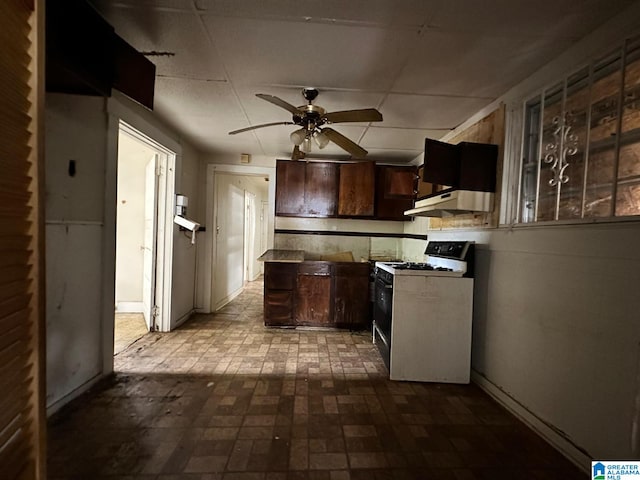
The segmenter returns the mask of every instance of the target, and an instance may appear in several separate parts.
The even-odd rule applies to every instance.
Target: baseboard
[[[187,313],[179,318],[177,320],[172,329],[173,330],[178,327],[189,319],[194,313],[198,313],[196,309],[192,309]]]
[[[63,407],[70,402],[84,393],[91,388],[97,383],[112,374],[110,373],[106,374],[100,373],[74,390],[46,407],[47,418],[54,414]]]
[[[591,457],[585,452],[542,420],[499,387],[486,378],[485,376],[474,370],[471,370],[471,381],[477,385],[483,390],[540,436],[584,472],[589,473],[591,466]]]
[[[143,302],[117,302],[116,305],[115,313],[143,313],[144,309],[144,305]]]
[[[216,311],[216,312],[222,308],[233,300],[239,295],[241,294],[244,288],[245,287],[242,287],[226,297],[222,300],[216,304],[214,311]]]

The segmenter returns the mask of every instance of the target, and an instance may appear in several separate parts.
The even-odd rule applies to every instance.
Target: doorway
[[[166,205],[159,201],[160,195],[166,184],[165,174],[170,153],[160,147],[126,124],[121,123],[118,135],[118,160],[116,226],[116,262],[114,354],[119,353],[148,332],[160,330],[163,324],[160,309],[164,295],[162,284],[164,265],[163,219],[166,215]]]
[[[268,219],[257,213],[257,205],[263,205],[268,202],[269,194],[268,175],[243,175],[217,171],[214,177],[214,215],[213,222],[215,229],[213,244],[213,258],[212,309],[217,311],[241,293],[246,283],[257,279],[261,271],[257,258],[263,253],[262,246],[267,245],[267,239],[262,237],[268,232],[263,223]]]

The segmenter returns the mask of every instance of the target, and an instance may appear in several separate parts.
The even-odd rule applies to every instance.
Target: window
[[[640,215],[640,37],[625,43],[623,47],[546,89],[525,103],[524,131],[519,213],[521,222],[531,222],[616,217]]]

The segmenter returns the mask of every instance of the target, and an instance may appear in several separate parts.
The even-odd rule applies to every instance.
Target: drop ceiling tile
[[[549,58],[559,53],[569,46],[571,40],[565,38],[552,41],[544,37],[516,38],[504,36],[479,35],[459,33],[428,31],[423,36],[402,72],[398,77],[394,86],[394,91],[399,92],[473,96],[478,97],[495,98],[505,92],[538,68]]]
[[[407,164],[411,162],[423,152],[419,150],[389,149],[369,149],[368,159],[384,163],[390,163]]]
[[[404,30],[293,22],[221,18],[206,15],[204,19],[226,66],[232,81],[237,84],[314,85],[318,87],[335,87],[339,89],[382,90],[389,88],[396,74],[402,66],[411,47],[417,38],[415,30]]]
[[[263,155],[259,145],[255,140],[242,142],[226,142],[206,136],[195,136],[192,141],[204,151],[208,153],[217,154],[227,153],[228,154],[235,154],[248,153],[256,155]]]
[[[576,39],[588,33],[595,25],[599,25],[633,1],[629,0],[542,0],[527,2],[508,0],[483,0],[482,2],[465,0],[447,0],[435,14],[429,26],[448,31],[469,32],[481,32],[495,34],[511,33],[520,37],[527,36],[544,36],[554,39],[570,37]]]
[[[362,146],[367,149],[403,149],[420,151],[424,149],[425,138],[439,139],[450,130],[432,130],[412,129],[392,128],[370,127],[366,132],[361,143]]]
[[[113,8],[104,14],[106,18],[114,27],[116,32],[137,50],[143,52],[169,52],[172,56],[147,56],[157,66],[157,74],[170,76],[225,81],[226,76],[220,59],[211,45],[195,13],[171,12],[138,8]]]
[[[246,124],[246,119],[234,95],[231,86],[225,83],[167,78],[157,78],[156,85],[155,109],[164,116],[189,117],[201,117],[204,122],[217,126],[215,130],[220,130],[226,133],[227,128],[233,129],[240,128]]]
[[[465,97],[429,96],[390,94],[380,109],[385,118],[384,127],[404,127],[430,130],[449,129],[454,128],[488,104],[491,100]]]
[[[215,82],[159,77],[156,81],[156,97],[159,103],[164,107],[193,114],[207,114],[216,112],[238,116],[237,112],[241,112],[230,85],[222,82]]]
[[[165,9],[189,11],[193,11],[193,5],[191,1],[187,0],[119,0],[115,2],[112,0],[90,0],[90,3],[94,5],[99,11],[108,11],[112,8],[127,7],[141,7],[157,9]]]
[[[271,0],[267,3],[263,0],[244,0],[240,2],[236,0],[194,0],[198,9],[214,15],[253,18],[306,20],[313,22],[330,22],[376,25],[398,25],[419,27],[431,18],[440,2],[433,0],[350,0],[346,2],[342,0],[323,0],[321,4],[314,0],[301,0],[294,2],[287,0]]]

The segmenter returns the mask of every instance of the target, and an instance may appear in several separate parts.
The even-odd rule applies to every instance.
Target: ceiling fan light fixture
[[[291,142],[295,145],[301,145],[304,141],[306,137],[306,131],[304,128],[300,128],[290,134],[290,138]]]
[[[316,143],[320,149],[322,149],[326,147],[330,140],[329,139],[327,135],[321,130],[315,130],[313,133],[313,137]]]
[[[310,153],[312,147],[311,140],[310,136],[306,136],[300,146],[300,150],[305,153]]]

